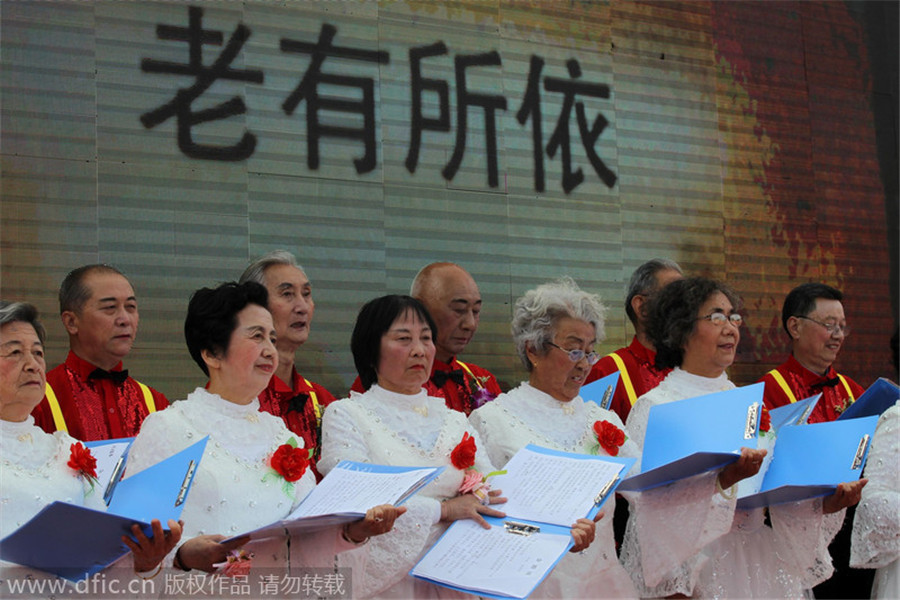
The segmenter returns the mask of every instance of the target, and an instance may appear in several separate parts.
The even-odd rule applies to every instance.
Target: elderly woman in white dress
[[[363,520],[313,534],[286,535],[249,542],[245,536],[227,542],[223,540],[285,518],[316,484],[301,439],[287,429],[281,419],[260,411],[257,396],[266,387],[277,363],[273,320],[267,308],[267,290],[256,282],[226,283],[214,289],[203,288],[192,295],[184,327],[186,340],[191,356],[209,378],[208,388],[198,388],[185,400],[174,403],[166,410],[148,416],[129,453],[128,472],[137,472],[209,435],[209,439],[182,512],[186,540],[171,557],[174,569],[215,572],[220,563],[250,562],[232,572],[239,573],[253,567],[283,568],[312,567],[332,567],[332,555],[364,543],[371,536],[386,532],[404,509],[385,505],[370,509]]]
[[[44,330],[38,319],[35,307],[26,303],[0,301],[0,457],[0,539],[9,535],[54,501],[61,501],[105,511],[102,490],[87,481],[94,470],[93,458],[81,444],[61,430],[50,435],[36,426],[30,413],[43,398],[45,389]],[[132,550],[132,559],[125,557],[112,567],[124,567],[131,561],[137,577],[150,578],[164,557],[180,538],[181,525],[169,520],[170,531],[164,532],[159,521],[155,519],[152,523],[153,535],[148,539],[136,524],[133,529],[135,540],[122,538]],[[12,597],[10,586],[15,579],[47,579],[52,576],[2,562],[0,568],[0,597]]]
[[[481,436],[492,462],[500,468],[517,452],[529,443],[561,451],[609,456],[637,457],[638,448],[624,433],[625,428],[618,416],[593,402],[585,402],[579,394],[584,380],[599,357],[593,348],[604,336],[605,308],[597,297],[579,289],[573,280],[566,278],[527,291],[515,304],[512,323],[512,334],[518,355],[529,374],[529,380],[472,413],[469,419]],[[628,574],[618,562],[613,531],[615,499],[611,498],[605,506],[596,533],[597,539],[585,552],[567,555],[535,592],[533,597],[549,598],[636,597],[636,592]]]
[[[850,566],[856,568],[877,569],[871,591],[871,599],[894,599],[900,597],[900,429],[900,400],[880,417],[865,468],[865,474],[870,483],[862,490],[861,499],[857,508],[852,529]]]
[[[696,597],[801,598],[805,591],[831,575],[831,561],[826,547],[841,525],[843,513],[831,515],[858,501],[864,480],[839,486],[836,493],[826,498],[768,507],[771,525],[766,523],[766,510],[735,511],[736,482],[757,472],[766,451],[743,449],[742,459],[719,472],[695,477],[691,489],[707,491],[684,506],[676,521],[685,533],[702,532],[685,543],[667,528],[651,527],[649,521],[631,518],[622,559],[631,570],[642,596],[662,596],[678,593]],[[740,337],[741,315],[737,312],[738,298],[727,286],[706,278],[694,277],[670,283],[650,303],[648,333],[656,348],[657,367],[674,367],[664,382],[637,400],[626,423],[636,443],[642,447],[651,406],[735,388],[725,372],[734,360]],[[670,566],[658,561],[652,569],[635,568],[642,554],[657,553],[660,547],[667,549],[672,560],[681,560],[681,564]],[[642,501],[632,506],[638,510],[654,501],[654,494],[665,495],[664,490],[643,493]]]
[[[367,392],[328,405],[323,419],[323,448],[319,466],[325,474],[343,459],[390,465],[423,466],[445,466],[446,470],[407,503],[409,511],[390,533],[373,540],[369,546],[369,560],[360,585],[354,573],[354,587],[359,597],[404,598],[456,597],[459,593],[408,577],[407,573],[453,520],[471,518],[487,527],[482,515],[505,516],[489,505],[504,502],[499,490],[494,490],[482,501],[472,493],[459,493],[466,470],[473,467],[481,473],[493,472],[493,467],[474,429],[463,414],[447,408],[443,399],[428,396],[422,386],[428,380],[435,354],[434,342],[435,324],[423,305],[409,296],[390,295],[370,301],[360,311],[352,336],[351,347],[360,379]],[[579,549],[589,543],[593,526],[574,533]]]

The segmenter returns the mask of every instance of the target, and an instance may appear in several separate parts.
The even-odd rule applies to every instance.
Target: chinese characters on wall
[[[194,140],[193,127],[247,113],[248,107],[239,95],[209,109],[193,110],[193,104],[217,79],[264,85],[263,70],[232,68],[232,64],[253,32],[239,23],[217,57],[207,67],[204,60],[205,46],[223,46],[224,33],[202,28],[203,8],[188,7],[188,27],[158,24],[155,35],[162,41],[187,43],[189,59],[185,64],[144,58],[140,69],[145,73],[190,76],[194,81],[190,87],[179,89],[170,101],[139,116],[143,125],[149,129],[175,117],[178,148],[188,158],[221,161],[242,161],[252,156],[258,143],[256,135],[248,130],[232,145],[201,144]],[[337,27],[323,23],[316,42],[282,38],[279,45],[282,53],[307,55],[310,61],[298,84],[280,106],[288,118],[306,101],[307,167],[316,171],[320,164],[320,140],[327,137],[359,141],[363,154],[352,161],[359,176],[376,169],[375,79],[331,72],[326,61],[331,57],[369,63],[375,73],[378,65],[390,64],[389,53],[334,45]],[[558,153],[562,164],[562,188],[567,195],[585,180],[584,170],[573,163],[569,125],[573,110],[582,146],[596,176],[610,189],[618,178],[597,153],[594,146],[610,122],[599,112],[591,122],[583,98],[610,99],[609,85],[584,81],[578,60],[570,59],[566,64],[569,79],[541,75],[546,61],[533,54],[525,87],[515,118],[522,127],[530,127],[533,151],[535,191],[545,191],[545,157],[555,159]],[[456,122],[454,149],[440,175],[452,182],[464,160],[470,114],[480,109],[484,118],[487,183],[492,189],[499,186],[497,150],[497,112],[509,110],[504,95],[481,93],[470,88],[468,76],[472,69],[494,70],[501,76],[502,59],[497,51],[454,55]],[[451,131],[449,82],[424,76],[428,59],[448,55],[449,49],[440,41],[433,44],[409,49],[411,128],[405,168],[415,175],[424,136],[433,142],[434,134],[446,134]],[[562,106],[554,129],[545,145],[542,118],[542,94],[561,94]],[[437,96],[438,115],[428,116],[423,109],[423,97],[427,93]],[[324,84],[330,89],[347,88],[347,95],[331,96],[320,91]],[[323,113],[340,119],[341,125],[328,125],[319,118]]]

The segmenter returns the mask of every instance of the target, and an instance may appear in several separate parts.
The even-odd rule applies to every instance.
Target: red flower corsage
[[[295,438],[291,438],[288,443],[283,444],[277,448],[271,457],[269,463],[273,470],[283,477],[285,481],[292,483],[300,479],[304,474],[309,464],[309,450],[297,447]]]
[[[771,419],[768,408],[763,406],[760,419],[760,424],[759,428],[760,432],[770,432],[772,428],[771,425]]]
[[[86,478],[93,490],[95,481],[97,483],[97,475],[96,468],[97,462],[89,450],[80,441],[70,445],[70,456],[67,465],[80,475]]]
[[[627,438],[622,430],[608,421],[604,420],[594,422],[593,428],[599,447],[602,447],[607,454],[611,456],[617,456],[620,448],[625,442]]]
[[[468,434],[468,432],[464,432],[462,440],[453,450],[450,455],[451,462],[456,469],[465,470],[475,465],[476,445],[473,437]]]

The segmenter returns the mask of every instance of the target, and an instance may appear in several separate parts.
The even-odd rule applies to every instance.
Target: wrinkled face
[[[430,375],[435,355],[435,348],[430,327],[413,311],[408,311],[396,319],[386,333],[382,335],[378,364],[376,370],[378,384],[386,390],[404,394],[417,394],[428,379]]]
[[[4,420],[23,421],[42,399],[45,391],[45,364],[43,346],[31,323],[21,322],[4,323],[0,329],[0,415]]]
[[[458,267],[450,267],[442,270],[434,285],[423,291],[423,297],[418,299],[424,304],[435,323],[438,331],[435,342],[437,359],[447,363],[452,357],[462,353],[475,334],[479,323],[482,301],[479,289],[470,275]]]
[[[697,314],[694,328],[684,347],[684,356],[681,368],[690,373],[706,377],[718,377],[733,363],[740,338],[739,328],[729,321],[720,325],[704,317],[713,313],[721,313],[729,317],[734,311],[732,304],[725,295],[717,291],[712,294],[701,306]]]
[[[116,273],[102,272],[92,272],[85,276],[84,283],[91,295],[79,311],[66,311],[62,314],[63,322],[68,332],[72,337],[72,349],[82,358],[108,371],[128,355],[135,340],[139,319],[138,307],[133,288],[126,278]]]
[[[558,322],[552,342],[558,346],[549,346],[544,355],[538,355],[529,348],[527,352],[533,366],[529,381],[532,386],[548,394],[559,401],[570,401],[577,397],[584,382],[592,367],[586,356],[574,363],[570,358],[567,351],[579,349],[584,351],[585,355],[592,352],[596,339],[596,333],[593,325],[582,320],[565,317]]]
[[[269,267],[264,274],[265,286],[268,292],[268,306],[274,322],[279,346],[289,350],[294,350],[307,341],[314,312],[315,306],[312,296],[311,284],[302,270],[290,265],[277,264]]]
[[[276,336],[272,318],[268,310],[255,304],[249,304],[237,314],[237,325],[231,335],[228,349],[224,356],[214,357],[204,353],[204,357],[210,370],[210,390],[233,402],[240,404],[248,403],[258,396],[268,384],[277,366],[277,353],[275,347]]]
[[[815,309],[807,315],[807,320],[794,317],[789,318],[788,328],[793,340],[793,354],[801,364],[822,375],[835,362],[845,338],[842,329],[836,329],[833,333],[829,333],[827,329],[821,323],[837,325],[842,328],[846,326],[846,320],[841,302],[837,300],[818,298],[815,305]]]

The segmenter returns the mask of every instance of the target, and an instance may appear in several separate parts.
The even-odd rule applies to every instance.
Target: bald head
[[[410,295],[422,302],[428,310],[437,326],[437,333],[435,339],[437,361],[448,362],[463,351],[474,335],[478,326],[482,302],[480,293],[474,279],[461,267],[453,263],[442,262],[427,265],[418,274],[412,283]]]

